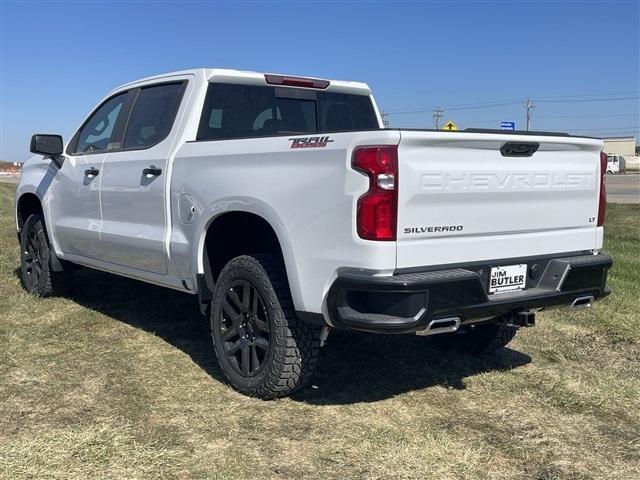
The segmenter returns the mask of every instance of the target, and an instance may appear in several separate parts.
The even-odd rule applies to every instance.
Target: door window
[[[116,126],[121,117],[124,108],[127,92],[124,92],[115,96],[108,100],[95,111],[79,132],[77,145],[75,149],[75,153],[83,153],[110,150],[120,148],[120,145],[115,134],[117,130]]]
[[[142,88],[139,93],[125,132],[123,148],[144,148],[152,146],[166,138],[172,127],[183,91],[184,83],[166,84]]]

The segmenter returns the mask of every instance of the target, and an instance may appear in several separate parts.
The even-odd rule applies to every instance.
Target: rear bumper
[[[571,305],[577,299],[584,297],[602,298],[610,293],[606,286],[607,274],[613,263],[611,255],[603,253],[560,257],[545,257],[527,260],[528,274],[525,290],[491,295],[487,293],[487,284],[491,266],[523,263],[522,259],[514,260],[504,260],[440,270],[419,271],[388,276],[374,276],[356,272],[341,273],[330,288],[327,299],[328,312],[332,325],[339,328],[385,333],[405,333],[423,330],[432,320],[440,318],[458,317],[462,324],[476,323],[494,317],[527,310]]]

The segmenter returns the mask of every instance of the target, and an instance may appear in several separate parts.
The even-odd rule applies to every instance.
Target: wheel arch
[[[51,269],[55,272],[61,272],[65,269],[62,260],[58,258],[52,236],[51,230],[49,227],[44,202],[37,193],[28,189],[22,191],[18,190],[16,194],[16,200],[15,211],[18,242],[21,242],[21,234],[25,223],[30,216],[34,214],[40,214],[44,223],[44,230],[49,242],[52,254],[50,258]]]
[[[33,214],[39,213],[44,217],[44,209],[41,198],[35,193],[27,191],[17,195],[15,213],[16,219],[16,225],[19,239],[24,224],[29,217]],[[45,227],[46,225],[46,219],[45,221]]]
[[[229,259],[242,254],[261,253],[276,253],[282,258],[294,303],[297,306],[301,297],[294,254],[285,224],[276,212],[266,203],[252,199],[241,198],[227,199],[221,200],[200,215],[200,226],[194,240],[194,251],[192,256],[193,270],[197,276],[206,279],[205,286],[196,278],[199,291],[201,287],[212,288],[219,273]]]

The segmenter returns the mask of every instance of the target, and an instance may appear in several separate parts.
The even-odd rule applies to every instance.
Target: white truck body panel
[[[27,161],[16,198],[31,192],[41,199],[53,247],[59,258],[195,294],[196,276],[205,272],[203,249],[207,228],[219,215],[235,210],[257,214],[270,224],[279,239],[296,310],[326,314],[326,294],[342,269],[357,269],[384,277],[399,269],[568,252],[596,251],[602,247],[602,228],[597,226],[600,140],[566,137],[394,130],[355,131],[330,134],[333,142],[323,149],[291,150],[290,136],[206,141],[195,141],[207,88],[210,82],[266,85],[263,73],[200,69],[143,79],[117,88],[105,98],[125,89],[178,79],[189,81],[169,135],[157,145],[146,150],[67,155],[60,171],[36,156]],[[353,149],[364,145],[399,145],[398,242],[365,241],[358,236],[355,222],[358,199],[368,188],[368,178],[350,167]],[[540,142],[540,150],[529,158],[504,158],[498,150],[507,141]],[[327,91],[370,95],[370,89],[363,83],[332,81]],[[140,177],[143,168],[152,164],[162,169],[162,176],[153,180]],[[463,226],[460,231],[428,231],[428,226]],[[88,182],[84,173],[90,166],[100,170],[100,176]],[[193,219],[185,221],[180,209],[193,207]],[[378,123],[382,126],[380,115],[371,96]]]
[[[349,168],[351,153],[358,145],[383,144],[397,144],[400,134],[396,131],[371,132],[331,134],[334,142],[325,148],[303,151],[292,150],[287,136],[241,140],[224,140],[186,143],[177,153],[173,167],[172,196],[174,227],[173,256],[183,274],[190,274],[195,264],[199,273],[204,271],[202,248],[192,249],[192,241],[203,241],[207,226],[217,216],[231,210],[257,214],[268,221],[278,236],[283,251],[293,297],[297,309],[320,313],[324,296],[339,269],[346,266],[391,273],[396,266],[396,242],[368,242],[357,237],[352,220],[355,214],[356,199],[367,190],[368,181],[365,177]],[[192,195],[197,213],[196,222],[185,225],[176,220],[181,194]],[[216,174],[203,176],[201,171],[212,171]],[[181,255],[192,251],[194,258]]]

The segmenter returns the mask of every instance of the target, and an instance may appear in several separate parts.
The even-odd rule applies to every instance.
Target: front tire
[[[60,296],[67,292],[71,281],[71,272],[66,270],[61,272],[53,271],[51,267],[51,257],[55,254],[50,245],[45,228],[44,219],[41,214],[32,214],[24,223],[20,238],[21,256],[21,282],[24,289],[31,294],[40,297]]]
[[[495,352],[505,347],[516,335],[518,328],[498,322],[463,326],[457,331],[452,333],[440,334],[431,336],[430,339],[440,348],[447,350],[452,350],[463,353],[472,354],[490,353]]]
[[[303,323],[295,315],[284,268],[276,255],[265,255],[240,256],[230,260],[220,273],[213,295],[211,313],[211,328],[214,347],[219,364],[230,385],[243,394],[264,399],[271,399],[289,395],[308,383],[316,366],[320,344],[320,328]]]

